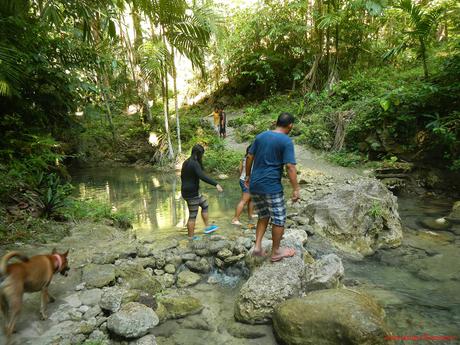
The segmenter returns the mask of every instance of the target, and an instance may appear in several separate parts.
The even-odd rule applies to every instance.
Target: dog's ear
[[[53,254],[57,253],[57,252],[56,248],[53,248],[52,253]]]
[[[67,257],[67,256],[69,252],[69,248],[65,253],[61,254],[66,257]]]

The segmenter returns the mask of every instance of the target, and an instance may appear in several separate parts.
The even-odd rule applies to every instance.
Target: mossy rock
[[[161,317],[159,318],[172,319],[176,319],[199,313],[203,310],[203,306],[200,300],[192,296],[163,296],[158,299],[159,304],[167,311],[163,314],[163,310],[160,311]]]

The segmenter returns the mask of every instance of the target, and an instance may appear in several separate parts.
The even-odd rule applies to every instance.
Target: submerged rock
[[[198,283],[201,279],[201,276],[196,273],[189,271],[183,271],[178,274],[177,279],[177,287],[182,288],[180,287],[185,287],[194,285]]]
[[[392,248],[400,245],[402,237],[402,226],[400,220],[396,198],[383,184],[374,179],[363,178],[347,184],[336,185],[330,193],[307,202],[304,210],[306,214],[312,221],[315,232],[331,240],[340,249],[350,253],[365,255],[373,254],[378,248]]]
[[[286,258],[279,262],[273,263],[266,262],[260,267],[254,273],[242,287],[235,303],[235,310],[234,315],[236,320],[247,323],[266,323],[270,321],[274,308],[280,303],[289,298],[298,297],[302,291],[302,280],[304,276],[304,263],[300,256],[295,256],[291,258]]]
[[[196,314],[202,312],[203,306],[200,300],[192,296],[186,296],[163,296],[158,298],[158,302],[165,308],[166,312],[164,316],[167,319],[173,319],[182,318],[186,316]]]
[[[302,298],[291,299],[280,304],[275,310],[273,317],[273,326],[275,334],[282,344],[289,345],[386,345],[392,343],[384,338],[390,334],[383,320],[384,314],[383,309],[378,306],[370,296],[347,289],[331,289],[329,290],[316,291]]]

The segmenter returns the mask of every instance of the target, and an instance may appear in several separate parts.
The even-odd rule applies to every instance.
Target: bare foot
[[[280,248],[277,252],[276,254],[272,255],[271,260],[272,262],[276,262],[281,260],[284,258],[291,257],[295,255],[295,249],[291,248]]]

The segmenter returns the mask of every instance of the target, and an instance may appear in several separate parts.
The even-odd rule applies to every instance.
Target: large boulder
[[[235,318],[239,321],[252,324],[259,323],[268,323],[275,307],[280,303],[289,298],[301,296],[302,288],[302,282],[305,267],[302,258],[298,255],[290,258],[286,258],[279,262],[273,263],[266,262],[260,268],[256,269],[254,273],[242,287],[236,300],[235,305]]]
[[[309,265],[306,266],[305,272],[304,290],[307,291],[335,288],[339,287],[344,274],[344,268],[341,259],[335,254],[330,254],[323,256],[318,260]]]
[[[320,235],[332,240],[335,246],[348,253],[364,255],[370,255],[380,248],[393,248],[401,245],[402,235],[402,227],[398,211],[397,199],[382,183],[374,179],[366,178],[361,178],[352,182],[337,185],[327,194],[308,201],[304,208],[305,214],[312,220],[314,231]]]
[[[107,328],[112,332],[119,336],[126,338],[138,338],[147,334],[150,329],[151,329],[159,323],[158,317],[152,309],[142,304],[134,302],[131,302],[126,304],[117,312],[111,315],[107,320]]]
[[[273,325],[275,334],[281,343],[286,345],[388,345],[389,341],[385,338],[390,334],[383,321],[384,311],[367,295],[346,289],[331,289],[312,292],[307,297],[291,299],[286,301],[277,306],[273,315]]]

